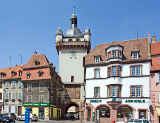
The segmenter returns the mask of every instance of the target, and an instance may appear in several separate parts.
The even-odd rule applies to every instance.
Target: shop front
[[[34,114],[38,116],[40,120],[41,118],[42,120],[47,119],[56,119],[57,115],[57,112],[56,107],[48,103],[23,103],[22,112],[22,114],[25,114],[25,108],[29,108],[28,107],[32,109],[32,114]]]

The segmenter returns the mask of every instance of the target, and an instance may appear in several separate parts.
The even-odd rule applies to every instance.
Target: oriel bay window
[[[108,67],[108,77],[117,77],[121,76],[121,66],[120,65],[116,65],[114,66]]]
[[[142,86],[140,85],[136,85],[138,86],[131,86],[130,89],[130,96],[133,97],[142,97]]]
[[[108,59],[121,58],[122,58],[122,51],[120,50],[114,50],[107,52],[107,55]]]
[[[121,85],[108,85],[107,88],[107,93],[108,97],[121,97]]]

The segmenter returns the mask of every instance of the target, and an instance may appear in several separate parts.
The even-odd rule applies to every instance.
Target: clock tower
[[[90,29],[86,29],[84,33],[81,32],[77,25],[77,16],[74,14],[73,13],[70,19],[71,24],[70,27],[64,35],[61,29],[59,29],[57,30],[56,35],[56,47],[59,57],[59,74],[61,78],[63,84],[64,84],[67,91],[67,94],[70,100],[67,100],[66,103],[68,106],[66,110],[71,110],[68,108],[70,108],[74,105],[70,105],[73,104],[76,106],[75,113],[78,109],[80,112],[80,102],[83,102],[84,100],[84,67],[83,65],[84,61],[84,57],[90,50],[90,38],[91,36]]]

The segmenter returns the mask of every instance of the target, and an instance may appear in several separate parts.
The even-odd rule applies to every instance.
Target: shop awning
[[[156,108],[157,114],[159,117],[160,115],[160,108]]]

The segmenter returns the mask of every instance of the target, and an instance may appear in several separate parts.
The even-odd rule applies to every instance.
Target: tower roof
[[[77,26],[77,16],[74,14],[73,13],[70,20],[71,22],[71,28],[68,29],[65,36],[68,37],[78,37],[83,35],[79,28]]]

